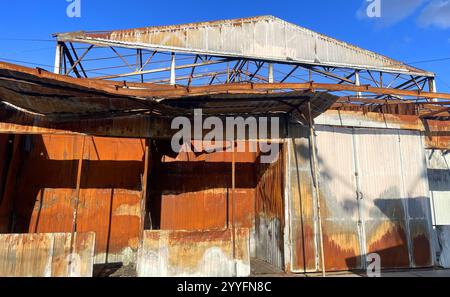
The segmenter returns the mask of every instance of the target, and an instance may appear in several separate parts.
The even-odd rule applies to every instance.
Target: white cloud
[[[420,15],[418,19],[419,24],[426,27],[430,26],[434,26],[436,27],[445,29],[450,28],[450,0],[433,0],[424,8]]]
[[[387,27],[397,23],[405,19],[410,16],[424,3],[429,0],[381,0],[381,18],[369,18],[367,15],[367,8],[370,2],[363,0],[363,4],[361,8],[357,11],[357,17],[360,19],[366,19],[373,20],[377,26],[382,27]]]

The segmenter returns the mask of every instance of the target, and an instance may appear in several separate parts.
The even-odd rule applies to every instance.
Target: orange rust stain
[[[406,234],[404,227],[397,223],[387,221],[378,223],[378,226],[373,230],[368,232],[367,237],[368,253],[377,253],[381,256],[382,266],[384,268],[404,268],[409,267],[409,258]]]
[[[392,114],[376,112],[366,112],[358,109],[353,111],[341,110],[338,111],[334,110],[330,110],[326,112],[330,114],[336,114],[338,113],[342,116],[347,116],[354,119],[360,119],[363,121],[369,121],[378,122],[384,125],[387,123],[397,125],[399,129],[403,129],[416,130],[425,132],[426,138],[426,148],[431,149],[450,149],[450,121],[428,120],[421,120],[418,115],[399,114],[396,112]]]
[[[236,208],[235,227],[243,227],[252,228],[254,224],[255,202],[255,162],[258,154],[249,152],[235,154],[236,158],[236,188],[234,193],[235,201],[233,208],[232,173],[232,153],[222,152],[210,153],[200,153],[196,154],[183,152],[174,157],[163,156],[159,171],[158,181],[151,190],[153,208],[160,215],[155,219],[159,222],[161,230],[222,230],[232,225],[233,209]]]
[[[258,164],[257,175],[258,184],[256,188],[256,213],[268,219],[278,219],[281,223],[281,228],[284,228],[284,191],[283,184],[284,164],[281,152],[277,162],[273,164]]]
[[[424,235],[418,235],[413,238],[413,249],[414,263],[416,267],[427,267],[432,266],[431,252],[429,239]]]
[[[95,231],[96,235],[96,254],[119,253],[129,246],[129,242],[139,237],[141,220],[141,178],[144,168],[144,153],[145,141],[138,139],[114,139],[91,137],[86,137],[83,165],[81,177],[79,204],[77,216],[77,232]],[[63,136],[59,135],[37,136],[24,136],[20,145],[20,162],[11,195],[14,199],[15,227],[16,232],[42,233],[71,232],[76,197],[77,173],[83,138],[82,136]],[[137,243],[132,248],[137,249]]]
[[[158,252],[163,245],[168,253],[160,256],[167,257],[169,267],[183,268],[183,270],[196,269],[205,258],[209,250],[214,249],[214,252],[220,251],[231,260],[233,255],[232,234],[232,230],[226,230],[222,231],[151,231],[145,232],[144,239],[144,249]],[[235,256],[237,260],[244,260],[249,258],[248,249],[249,233],[248,229],[236,229],[236,251]]]
[[[327,235],[323,235],[323,240],[325,260],[325,267],[327,271],[343,271],[352,270],[360,267],[360,260],[359,255],[355,254],[353,249],[348,250],[341,247],[335,239],[330,239]]]

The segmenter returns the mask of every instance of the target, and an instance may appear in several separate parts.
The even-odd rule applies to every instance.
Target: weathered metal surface
[[[236,240],[233,245],[231,230],[223,231],[199,231],[195,232],[181,231],[145,231],[142,249],[139,250],[139,254],[137,266],[138,276],[143,277],[229,277],[237,276],[242,277],[250,276],[250,246],[249,248],[250,237],[248,229],[236,229]]]
[[[0,109],[0,133],[5,134],[16,134],[39,135],[45,134],[64,135],[88,135],[114,137],[149,138],[169,139],[173,136],[174,132],[170,127],[171,121],[165,118],[159,118],[142,115],[120,117],[77,120],[58,122],[52,121],[44,117],[38,117],[15,110],[13,108],[3,105]]]
[[[86,137],[83,166],[81,174],[80,194],[77,212],[77,232],[96,232],[96,263],[130,262],[135,260],[140,235],[141,215],[141,178],[144,168],[143,164],[145,145],[145,141],[138,139],[111,139]],[[83,136],[54,136],[23,136],[19,146],[18,162],[14,162],[11,170],[16,171],[10,178],[4,199],[6,206],[1,206],[10,212],[9,219],[12,223],[13,232],[48,233],[71,232],[77,196],[77,179],[78,161],[81,156]]]
[[[437,228],[438,238],[439,244],[441,248],[439,260],[439,265],[444,268],[449,269],[450,269],[450,226],[440,226]]]
[[[435,226],[441,226],[450,225],[450,154],[444,151],[438,150],[427,150],[428,160],[428,173],[430,192],[431,190],[433,222]]]
[[[76,233],[74,241],[73,251],[71,255],[71,234],[16,234],[0,235],[0,277],[93,277],[95,233]]]
[[[433,262],[433,250],[431,246],[431,221],[425,155],[421,133],[417,131],[410,131],[390,129],[352,129],[340,127],[317,126],[317,145],[320,175],[320,193],[323,212],[322,218],[325,264],[327,271],[345,270],[365,267],[365,254],[380,253],[383,268],[430,267]],[[290,153],[290,214],[290,227],[292,248],[292,260],[303,256],[303,261],[292,261],[293,270],[303,272],[306,268],[305,261],[319,258],[317,248],[310,253],[308,259],[304,256],[307,246],[304,242],[306,237],[303,227],[302,234],[303,240],[295,238],[300,226],[306,226],[305,220],[294,221],[299,210],[292,199],[298,199],[310,209],[314,209],[315,194],[311,184],[312,174],[310,167],[301,163],[310,161],[309,144],[307,140],[308,134],[305,128],[295,125],[290,127],[290,135],[299,145],[297,156]],[[311,224],[314,231],[312,241],[317,242],[318,220],[314,219]],[[297,196],[302,196],[308,199],[306,203]]]
[[[8,173],[9,164],[11,163],[12,152],[11,151],[14,144],[10,143],[11,136],[7,135],[0,135],[0,161],[0,178],[0,233],[5,232],[9,227],[9,220],[8,211],[6,211],[2,199],[6,184]]]
[[[372,112],[367,113],[351,111],[329,110],[316,118],[316,124],[323,125],[327,125],[347,127],[377,128],[388,129],[416,130],[424,132],[426,136],[424,146],[429,149],[441,149],[445,150],[450,148],[450,126],[448,121],[430,120],[421,120],[418,116],[410,115],[401,115]]]
[[[259,164],[257,171],[257,178],[258,184],[256,188],[256,235],[256,254],[257,258],[261,259],[280,269],[284,269],[284,229],[285,225],[284,212],[284,167],[283,150],[281,149],[277,157],[277,161],[273,164]]]
[[[308,140],[309,134],[308,130],[304,129],[299,126],[292,125],[289,130],[292,140],[289,140],[286,145],[288,182],[286,184],[286,206],[288,209],[286,219],[289,220],[285,234],[287,243],[286,247],[291,250],[290,255],[290,259],[285,259],[287,269],[293,272],[303,273],[316,271],[318,266],[317,257],[317,231],[315,205],[311,168],[309,142]],[[289,254],[286,250],[284,254]]]
[[[157,116],[171,116],[192,114],[193,108],[202,108],[205,114],[218,115],[251,113],[258,114],[272,112],[285,113],[294,111],[304,103],[311,99],[314,106],[314,116],[318,115],[332,105],[339,97],[323,92],[289,92],[266,94],[261,90],[255,90],[253,84],[243,84],[212,86],[196,89],[180,87],[176,88],[159,87],[151,84],[142,84],[134,88],[118,83],[84,79],[76,79],[9,64],[0,63],[0,94],[3,104],[11,108],[42,120],[43,116],[50,121],[57,122],[72,121],[84,119],[104,119],[143,114]],[[233,87],[244,94],[228,94]],[[189,96],[183,100],[176,100]],[[310,88],[309,84],[306,89]]]
[[[403,185],[402,181],[406,178],[402,169],[398,131],[361,129],[356,131],[357,160],[360,173],[364,223],[367,249],[367,253],[380,253],[383,268],[404,268],[409,267],[408,235],[405,205],[403,199]],[[409,156],[404,156],[407,161]]]
[[[430,192],[427,171],[427,167],[426,152],[423,145],[423,138],[420,132],[414,131],[398,131],[400,143],[403,181],[403,197],[407,212],[407,220],[409,231],[409,239],[411,259],[412,261],[411,265],[415,267],[425,267],[432,266],[434,261],[434,252],[431,247],[432,243],[432,222]]]
[[[150,189],[150,203],[149,208],[152,214],[152,221],[154,228],[159,228],[163,230],[186,230],[190,231],[209,230],[223,230],[231,227],[233,223],[236,228],[249,228],[251,233],[251,254],[255,254],[254,234],[255,230],[255,164],[259,154],[250,152],[248,143],[246,143],[246,152],[236,153],[236,177],[235,202],[233,208],[232,187],[232,153],[224,152],[208,153],[191,153],[183,152],[171,157],[168,151],[166,155],[161,157],[161,163],[154,166]],[[235,208],[236,214],[232,215]],[[195,146],[199,142],[194,142]]]
[[[354,159],[353,134],[351,129],[328,127],[320,127],[317,132],[317,139],[318,159],[320,176],[321,205],[323,210],[321,215],[323,224],[325,264],[326,269],[330,271],[359,269],[363,267],[361,259],[362,251],[360,245],[360,231],[358,227],[358,222],[360,218],[358,208],[358,202],[355,198],[355,194],[357,190]]]
[[[184,52],[222,56],[241,57],[295,63],[317,64],[327,66],[375,69],[388,72],[393,71],[404,73],[427,75],[431,74],[369,51],[357,47],[298,26],[272,16],[257,17],[169,26],[151,27],[129,30],[123,30],[104,32],[77,32],[56,34],[59,41],[90,43],[91,44],[138,48],[178,52]]]

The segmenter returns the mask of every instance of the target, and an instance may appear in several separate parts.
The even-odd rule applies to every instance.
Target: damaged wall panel
[[[91,233],[77,233],[73,242],[73,252],[71,255],[71,234],[18,234],[0,235],[0,277],[93,277],[93,272],[94,256],[95,234]]]
[[[250,264],[249,229],[236,229],[235,243],[233,247],[232,230],[221,231],[145,231],[143,245],[139,252],[137,268],[139,277],[235,277],[245,277],[250,275]]]
[[[320,175],[320,194],[321,198],[323,238],[325,261],[325,267],[328,271],[363,269],[362,253],[360,242],[360,229],[358,223],[360,218],[358,201],[355,196],[357,189],[354,158],[353,135],[352,129],[345,128],[325,127],[319,127],[317,133],[318,164]]]
[[[232,153],[224,152],[219,152],[208,154],[203,152],[198,154],[183,152],[175,156],[162,156],[162,163],[153,168],[157,175],[152,178],[154,182],[151,192],[151,204],[150,208],[153,213],[153,224],[163,230],[185,230],[189,231],[212,230],[223,230],[232,225],[233,207],[236,211],[235,220],[235,228],[248,228],[254,231],[255,203],[255,164],[258,154],[250,152],[247,148],[247,152],[236,153],[236,171],[235,208],[232,204]]]
[[[402,179],[407,177],[403,176],[398,131],[393,130],[357,129],[356,134],[357,159],[361,183],[361,188],[363,208],[363,219],[365,231],[367,253],[376,253],[380,254],[383,268],[409,268],[408,233],[405,206],[406,201],[403,200],[403,188]]]
[[[317,244],[316,206],[314,196],[313,184],[310,157],[309,130],[292,124],[289,129],[291,138],[286,144],[287,162],[288,173],[287,173],[286,194],[285,201],[288,209],[287,213],[289,217],[289,232],[286,232],[288,247],[291,247],[290,259],[285,259],[285,264],[288,270],[298,273],[313,272],[317,271],[318,264],[317,259]]]
[[[390,129],[352,129],[337,127],[317,126],[317,146],[320,175],[320,188],[325,265],[328,271],[355,269],[365,268],[365,254],[380,253],[383,268],[430,267],[433,262],[433,253],[431,245],[430,213],[425,156],[421,132]],[[298,260],[302,255],[303,261],[292,261],[292,269],[301,273],[308,268],[304,263],[319,258],[319,253],[315,250],[306,257],[307,245],[305,239],[301,240],[297,238],[301,225],[302,236],[305,237],[305,227],[309,221],[314,231],[311,241],[318,241],[318,220],[306,220],[309,216],[300,216],[299,205],[314,205],[308,208],[314,210],[316,198],[311,180],[313,172],[307,162],[311,162],[307,129],[299,126],[292,126],[290,132],[294,142],[298,142],[300,147],[293,146],[295,154],[289,153],[290,175],[289,199],[290,230],[292,245],[292,260]],[[306,204],[301,197],[307,198]]]
[[[77,136],[54,136],[23,136],[19,146],[20,162],[15,163],[17,173],[11,179],[4,200],[10,201],[12,216],[12,232],[35,233],[56,233],[71,232],[77,198],[77,178],[79,161],[84,147],[79,200],[77,211],[77,232],[96,232],[96,263],[130,262],[135,260],[139,240],[141,221],[141,193],[144,162],[145,140],[96,138]]]
[[[284,163],[282,150],[280,150],[277,161],[272,164],[258,164],[258,169],[257,176],[258,184],[256,190],[256,253],[257,258],[261,259],[282,270],[284,269],[284,229],[285,225],[284,212],[284,190],[283,186],[284,172]]]

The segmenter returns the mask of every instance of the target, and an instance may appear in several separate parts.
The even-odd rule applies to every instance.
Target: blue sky
[[[163,25],[270,14],[330,36],[408,63],[432,60],[439,60],[421,63],[414,63],[413,66],[435,72],[438,77],[438,91],[450,92],[450,0],[380,0],[382,5],[382,17],[376,20],[367,18],[365,11],[366,0],[280,0],[276,1],[262,0],[214,0],[173,0],[169,1],[133,0],[81,0],[81,18],[67,18],[66,9],[69,3],[64,0],[22,0],[9,2],[3,5],[0,11],[0,60],[10,60],[29,61],[37,64],[52,65],[54,60],[54,43],[49,41],[30,41],[31,39],[44,40],[51,40],[51,33],[81,30],[104,30]]]

